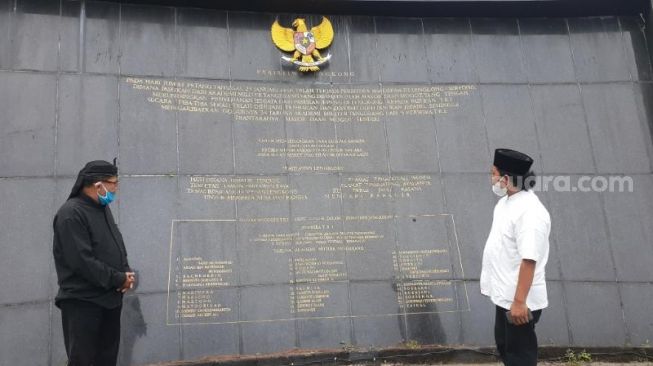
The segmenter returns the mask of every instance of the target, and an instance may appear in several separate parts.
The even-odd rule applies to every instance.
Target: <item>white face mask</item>
[[[492,185],[492,190],[494,194],[500,197],[502,197],[506,195],[507,193],[507,187],[502,188],[500,184],[500,181],[499,181]]]

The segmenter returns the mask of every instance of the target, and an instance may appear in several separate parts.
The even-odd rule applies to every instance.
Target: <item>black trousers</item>
[[[542,310],[532,311],[533,319],[527,324],[519,326],[507,322],[506,314],[507,310],[496,305],[495,326],[495,339],[498,351],[502,361],[507,366],[531,366],[537,364],[538,352],[538,348],[537,339],[535,331],[535,325],[539,320]]]
[[[120,340],[120,327],[121,307],[113,309],[107,309],[93,303],[76,300],[63,300],[59,304],[61,311],[65,347],[68,358],[68,366],[116,366]]]

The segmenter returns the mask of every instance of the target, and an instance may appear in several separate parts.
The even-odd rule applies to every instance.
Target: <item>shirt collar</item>
[[[94,200],[90,197],[85,194],[84,192],[80,192],[79,196],[78,194],[79,199],[85,203],[86,204],[90,205],[90,206],[102,209],[105,207],[103,206]]]
[[[524,190],[521,190],[515,193],[511,196],[506,195],[506,200],[509,202],[515,201],[519,199],[521,197],[525,195],[528,191]]]

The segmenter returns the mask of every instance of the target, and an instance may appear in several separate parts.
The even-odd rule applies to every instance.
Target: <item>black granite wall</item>
[[[490,157],[495,147],[513,147],[533,155],[537,175],[581,179],[632,178],[633,192],[570,192],[541,185],[538,194],[551,212],[553,227],[548,274],[550,304],[538,328],[541,345],[582,346],[648,346],[653,337],[648,304],[653,298],[653,189],[651,136],[653,77],[644,23],[640,17],[522,19],[330,17],[336,31],[330,63],[315,75],[301,75],[280,61],[281,53],[271,44],[269,30],[276,16],[287,27],[298,14],[265,14],[78,1],[0,0],[0,277],[0,365],[62,365],[65,361],[59,312],[52,302],[57,287],[51,255],[51,219],[67,195],[77,172],[87,160],[119,158],[121,186],[113,209],[125,237],[131,265],[139,270],[140,286],[125,298],[121,365],[196,358],[213,354],[257,354],[297,348],[382,347],[412,341],[427,344],[483,346],[492,344],[493,306],[479,294],[480,261],[495,201],[489,182]],[[309,27],[320,22],[317,15],[307,17]]]

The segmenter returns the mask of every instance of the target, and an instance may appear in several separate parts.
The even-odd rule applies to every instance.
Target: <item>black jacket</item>
[[[54,231],[53,252],[59,287],[55,302],[58,307],[61,300],[74,299],[92,302],[109,309],[119,307],[122,302],[122,293],[115,290],[121,287],[126,278],[125,272],[130,271],[123,239],[108,206],[102,206],[81,192],[77,197],[72,198],[62,205],[54,219],[53,225]]]

